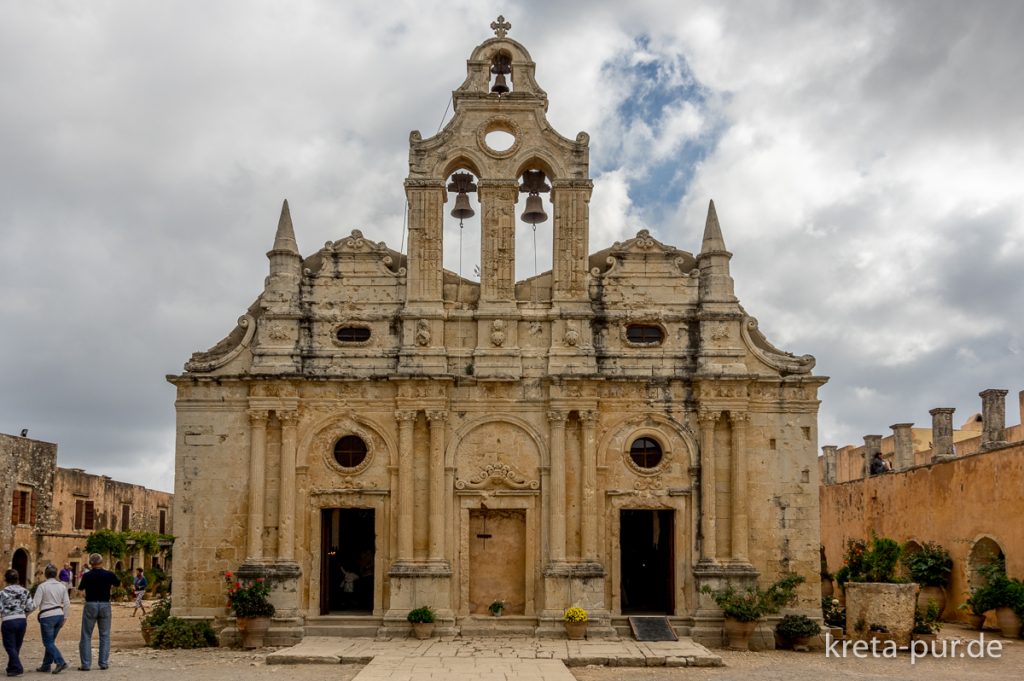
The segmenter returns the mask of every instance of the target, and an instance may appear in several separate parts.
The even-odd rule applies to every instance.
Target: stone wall
[[[53,508],[53,484],[56,467],[57,445],[23,437],[0,434],[0,512],[7,515],[0,518],[0,559],[4,568],[10,567],[16,551],[23,550],[29,554],[29,576],[33,571],[33,567],[41,546],[40,540],[43,532],[50,530],[57,521]],[[13,507],[15,493],[27,492],[27,517],[19,518],[20,522],[14,524]]]

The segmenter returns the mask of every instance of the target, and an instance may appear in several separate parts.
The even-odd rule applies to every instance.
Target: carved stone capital
[[[559,423],[563,424],[567,420],[568,414],[566,411],[554,410],[549,410],[547,413],[547,418],[552,424]]]
[[[700,409],[698,412],[698,419],[700,423],[713,425],[715,423],[720,419],[722,414],[721,411],[706,409]]]
[[[426,413],[427,418],[431,423],[435,422],[442,423],[447,420],[448,416],[448,412],[444,410],[427,410]]]
[[[586,424],[591,426],[596,425],[599,418],[599,414],[597,411],[589,410],[579,411],[579,417],[582,422]]]
[[[734,412],[730,411],[729,416],[730,422],[736,425],[745,425],[749,423],[751,419],[750,413],[744,412]]]
[[[395,416],[396,420],[400,422],[410,422],[414,421],[417,415],[417,410],[395,410]]]
[[[298,419],[298,415],[297,411],[277,411],[277,417],[283,426],[294,427],[297,423]]]
[[[258,427],[266,427],[269,416],[269,411],[262,409],[249,409],[248,414],[251,426]]]

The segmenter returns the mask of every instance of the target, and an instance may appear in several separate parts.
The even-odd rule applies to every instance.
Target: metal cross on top
[[[498,38],[504,38],[508,30],[512,28],[511,23],[507,22],[503,16],[499,15],[496,21],[492,22],[490,26]]]

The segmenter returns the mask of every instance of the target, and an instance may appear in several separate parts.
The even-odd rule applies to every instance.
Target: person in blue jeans
[[[44,570],[46,580],[37,586],[33,600],[38,613],[41,637],[45,652],[42,664],[36,671],[50,673],[52,665],[56,665],[51,671],[55,674],[60,673],[69,667],[56,645],[56,638],[65,621],[70,609],[70,602],[67,588],[64,583],[57,579],[58,572],[55,565],[49,563]]]
[[[8,662],[5,673],[10,677],[21,676],[24,671],[20,658],[20,651],[27,627],[26,615],[34,609],[35,605],[27,590],[19,585],[20,576],[17,570],[9,569],[4,574],[6,586],[0,593],[0,627],[4,648],[8,656]]]
[[[99,633],[99,668],[105,670],[109,667],[110,634],[112,615],[110,600],[111,588],[120,585],[120,581],[114,573],[103,568],[103,556],[94,553],[89,556],[90,570],[81,577],[78,588],[85,592],[85,603],[83,609],[79,648],[80,658],[80,671],[89,671],[91,667],[91,644],[93,629],[98,623]]]

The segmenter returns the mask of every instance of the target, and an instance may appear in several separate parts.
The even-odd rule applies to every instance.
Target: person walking
[[[38,612],[41,637],[45,652],[42,665],[35,670],[41,672],[50,672],[53,664],[52,673],[59,674],[69,666],[56,645],[57,635],[63,626],[69,613],[70,605],[68,590],[65,584],[57,579],[58,572],[55,565],[49,564],[44,569],[45,581],[36,587],[34,598],[34,604]]]
[[[133,582],[135,601],[132,617],[135,617],[137,611],[141,608],[144,617],[146,614],[146,610],[143,603],[145,592],[148,586],[148,582],[146,578],[142,567],[138,567],[136,575]]]
[[[8,569],[4,575],[6,586],[0,593],[0,631],[4,647],[8,657],[6,672],[9,677],[21,676],[24,671],[20,658],[20,653],[27,626],[26,614],[34,610],[35,606],[27,590],[19,584],[20,576],[18,570]]]
[[[85,593],[85,603],[83,608],[80,640],[79,644],[80,662],[79,671],[89,671],[91,667],[91,640],[94,627],[98,624],[99,632],[99,668],[105,670],[109,665],[110,637],[112,614],[110,600],[111,588],[122,585],[115,574],[103,568],[103,557],[99,554],[94,553],[89,556],[89,570],[82,577],[78,587]]]

